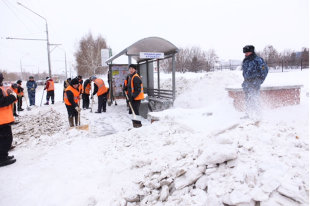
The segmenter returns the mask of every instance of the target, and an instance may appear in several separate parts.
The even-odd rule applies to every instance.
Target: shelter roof
[[[144,38],[136,42],[130,46],[126,48],[117,54],[113,56],[106,60],[106,63],[109,64],[114,60],[120,56],[123,55],[131,56],[138,62],[144,59],[140,59],[140,52],[157,52],[164,53],[165,56],[176,53],[178,52],[178,48],[175,45],[168,41],[162,38],[158,37],[147,37],[149,38]]]

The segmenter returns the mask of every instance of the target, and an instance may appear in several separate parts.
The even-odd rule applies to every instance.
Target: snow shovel
[[[92,100],[91,105],[90,111],[92,114],[93,110],[93,106],[94,100],[93,89],[92,91],[93,86],[91,84],[91,102]]]
[[[42,106],[42,102],[44,93],[45,90],[44,89],[42,94],[40,106]]]
[[[27,97],[25,96],[23,96],[25,99],[27,107],[25,108],[29,111],[32,109],[28,106]]]
[[[94,98],[93,100],[94,96],[92,94],[91,96],[91,102],[92,100],[91,105],[90,111],[92,114],[93,110],[93,108]]]
[[[80,125],[80,101],[79,99],[78,106],[79,109],[78,114],[78,126],[76,126],[76,129],[83,130],[88,130],[89,129],[89,125],[88,124],[86,125]]]
[[[132,120],[133,126],[136,127],[137,123],[138,120],[139,122],[141,121],[137,119],[137,117],[134,111],[130,101],[129,100],[128,96],[125,92],[126,98],[128,101],[130,108],[132,112],[133,117]]]

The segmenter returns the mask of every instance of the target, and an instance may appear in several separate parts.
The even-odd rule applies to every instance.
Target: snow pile
[[[138,168],[146,167],[143,175],[137,182],[136,190],[126,191],[123,195],[124,200],[131,205],[221,205],[254,205],[258,203],[262,205],[308,205],[308,167],[307,163],[308,145],[307,139],[300,140],[297,131],[292,130],[287,136],[284,131],[286,126],[275,125],[280,128],[274,133],[262,128],[274,128],[267,122],[259,123],[251,123],[245,122],[217,136],[201,137],[196,134],[191,136],[190,132],[182,131],[182,135],[174,135],[163,138],[168,142],[164,144],[165,150],[155,154],[153,161],[149,154],[145,159],[141,157],[133,166]],[[182,149],[181,144],[188,147]],[[160,157],[159,153],[166,157]],[[177,146],[168,146],[172,144]]]
[[[178,96],[172,109],[150,114],[160,119],[153,123],[143,120],[143,128],[132,129],[131,115],[127,114],[126,101],[118,100],[118,105],[107,106],[107,112],[100,114],[91,113],[87,110],[82,110],[81,120],[82,124],[89,124],[89,132],[68,128],[67,115],[62,100],[62,92],[58,93],[55,105],[45,106],[22,112],[21,119],[28,115],[33,115],[32,119],[26,119],[28,127],[46,112],[52,117],[57,128],[51,129],[51,134],[47,134],[36,126],[35,130],[40,131],[42,136],[23,142],[24,147],[17,146],[12,153],[18,159],[15,164],[0,169],[0,183],[6,186],[0,187],[0,205],[82,205],[117,205],[121,206],[146,205],[177,205],[248,206],[308,205],[309,201],[309,133],[308,129],[309,103],[308,71],[297,71],[285,73],[270,73],[265,83],[273,85],[280,80],[288,79],[291,84],[303,84],[300,105],[289,106],[271,110],[263,110],[261,121],[243,120],[239,118],[245,114],[236,111],[225,89],[226,86],[242,84],[242,76],[240,71],[222,71],[202,74],[189,73],[176,75]],[[15,134],[15,139],[25,135]],[[161,80],[163,85],[170,81]],[[58,91],[63,91],[60,84]],[[42,140],[40,144],[34,140]],[[168,80],[171,76],[164,75]]]
[[[64,129],[65,120],[61,114],[52,108],[48,109],[50,110],[44,111],[39,111],[36,115],[30,114],[22,115],[18,117],[17,124],[14,124],[12,128],[14,139],[13,145],[19,145],[30,140],[30,139],[43,137],[46,135],[50,136]],[[32,107],[33,110],[36,107]]]

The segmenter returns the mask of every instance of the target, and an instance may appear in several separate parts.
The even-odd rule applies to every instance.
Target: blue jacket
[[[242,88],[249,87],[253,87],[259,89],[261,84],[263,83],[268,73],[268,67],[262,58],[253,53],[253,54],[244,58],[242,66],[244,81],[242,84]]]
[[[33,92],[34,94],[36,87],[37,89],[37,83],[34,81],[27,81],[27,84],[26,84],[28,92]]]

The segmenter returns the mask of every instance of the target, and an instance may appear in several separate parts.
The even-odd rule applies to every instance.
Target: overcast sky
[[[64,73],[64,50],[67,55],[68,69],[75,63],[73,55],[77,48],[79,40],[90,32],[96,37],[102,35],[115,54],[139,40],[146,37],[155,36],[161,37],[169,41],[178,47],[188,47],[197,46],[204,50],[214,49],[219,57],[224,60],[235,59],[243,60],[242,47],[247,44],[253,44],[257,50],[262,50],[267,45],[272,45],[280,52],[286,49],[298,51],[303,47],[309,47],[309,5],[308,0],[193,0],[189,1],[179,0],[85,0],[0,0],[0,70],[13,71],[19,71],[22,64],[23,70],[31,72],[48,71],[46,41],[7,40],[6,37],[31,38],[46,38],[45,27],[45,21],[16,3],[19,2],[47,19],[50,44],[63,44],[56,48],[51,47],[52,51],[51,56],[52,73]]]

